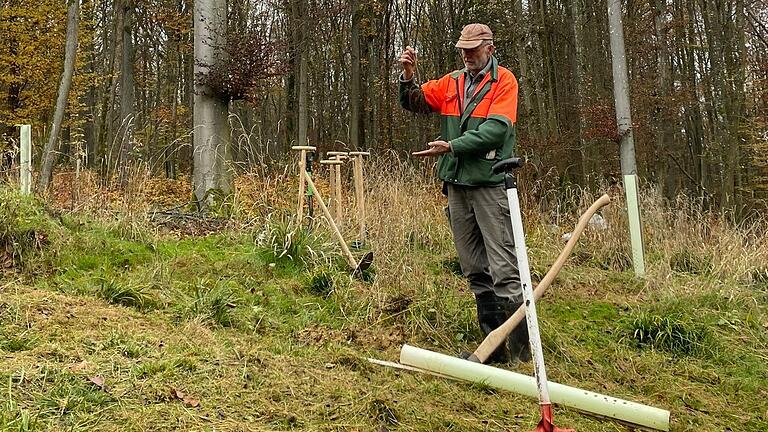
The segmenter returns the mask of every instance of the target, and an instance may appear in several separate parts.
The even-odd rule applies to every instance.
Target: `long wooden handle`
[[[305,196],[305,182],[301,173],[299,176],[299,187],[298,198],[297,217],[300,224],[303,220],[303,212]],[[306,172],[306,149],[300,149],[299,164],[299,172]]]
[[[365,206],[364,195],[363,172],[363,162],[362,157],[356,157],[354,161],[354,174],[356,198],[356,203],[358,207],[359,229],[360,231],[359,235],[360,241],[365,242],[366,233],[365,226]]]
[[[336,222],[341,225],[343,216],[342,194],[341,173],[341,164],[337,164],[334,168],[335,168],[335,204]]]
[[[358,265],[347,245],[334,221],[319,192],[315,186],[310,176],[305,171],[303,175],[307,182],[310,188],[314,191],[314,195],[335,235],[352,270],[356,270]]]
[[[610,198],[606,193],[589,207],[585,213],[581,216],[573,232],[571,237],[555,262],[533,292],[535,301],[539,300],[560,271],[569,256],[574,248],[580,236],[587,226],[592,216],[601,208],[610,203]],[[525,307],[521,305],[513,315],[503,324],[491,332],[487,336],[473,353],[470,359],[484,363],[490,356],[506,339],[509,334],[522,322],[525,317]]]

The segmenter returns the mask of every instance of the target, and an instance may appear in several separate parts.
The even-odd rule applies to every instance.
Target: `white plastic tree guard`
[[[400,360],[401,364],[457,379],[469,381],[507,390],[530,397],[538,397],[536,382],[533,377],[454,357],[407,345],[401,348]],[[624,423],[638,427],[663,431],[669,431],[670,411],[640,404],[552,382],[548,382],[550,401],[593,415],[615,419]]]
[[[32,188],[32,163],[31,140],[31,125],[18,125],[20,128],[20,187],[21,193],[27,195],[31,194]]]

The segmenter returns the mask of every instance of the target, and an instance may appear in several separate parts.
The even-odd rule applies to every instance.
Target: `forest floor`
[[[242,431],[528,431],[538,422],[537,400],[501,390],[368,364],[366,357],[397,361],[403,343],[453,355],[476,347],[481,338],[475,322],[474,302],[457,267],[437,185],[404,167],[369,187],[369,247],[377,253],[374,267],[362,280],[350,277],[322,219],[310,229],[298,228],[291,216],[294,197],[291,178],[256,176],[239,180],[236,201],[224,211],[203,217],[181,211],[152,212],[189,198],[185,182],[147,181],[141,188],[119,194],[87,187],[46,204],[0,189],[0,430],[121,431],[159,430]],[[625,234],[621,196],[603,212],[609,228],[589,231],[538,307],[549,380],[670,410],[673,431],[767,431],[768,425],[768,241],[759,225],[734,227],[699,211],[689,202],[665,204],[649,192],[643,201],[648,273],[642,280],[634,277]],[[561,237],[595,198],[584,192],[524,203],[533,279],[542,278],[562,247]],[[582,432],[625,431],[629,428],[558,406],[555,422]],[[349,238],[355,238],[354,214],[350,210],[343,227]],[[531,374],[531,364],[499,366]]]

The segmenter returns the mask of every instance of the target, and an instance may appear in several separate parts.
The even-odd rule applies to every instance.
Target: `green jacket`
[[[513,156],[516,139],[515,128],[518,99],[518,84],[514,75],[506,68],[499,66],[495,57],[491,57],[492,66],[489,72],[477,86],[466,108],[462,110],[464,95],[466,69],[455,71],[437,80],[430,80],[419,87],[413,81],[401,81],[399,94],[400,104],[404,109],[419,113],[440,113],[440,123],[441,139],[450,142],[452,152],[440,156],[438,163],[438,177],[445,182],[461,185],[480,186],[503,184],[503,174],[493,175],[490,168],[496,162]]]

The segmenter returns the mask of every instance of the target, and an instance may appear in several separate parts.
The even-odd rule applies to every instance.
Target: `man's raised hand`
[[[411,46],[407,46],[400,56],[399,61],[402,67],[404,72],[403,77],[406,81],[412,79],[414,75],[415,71],[415,67],[417,59],[417,54],[415,49]]]

